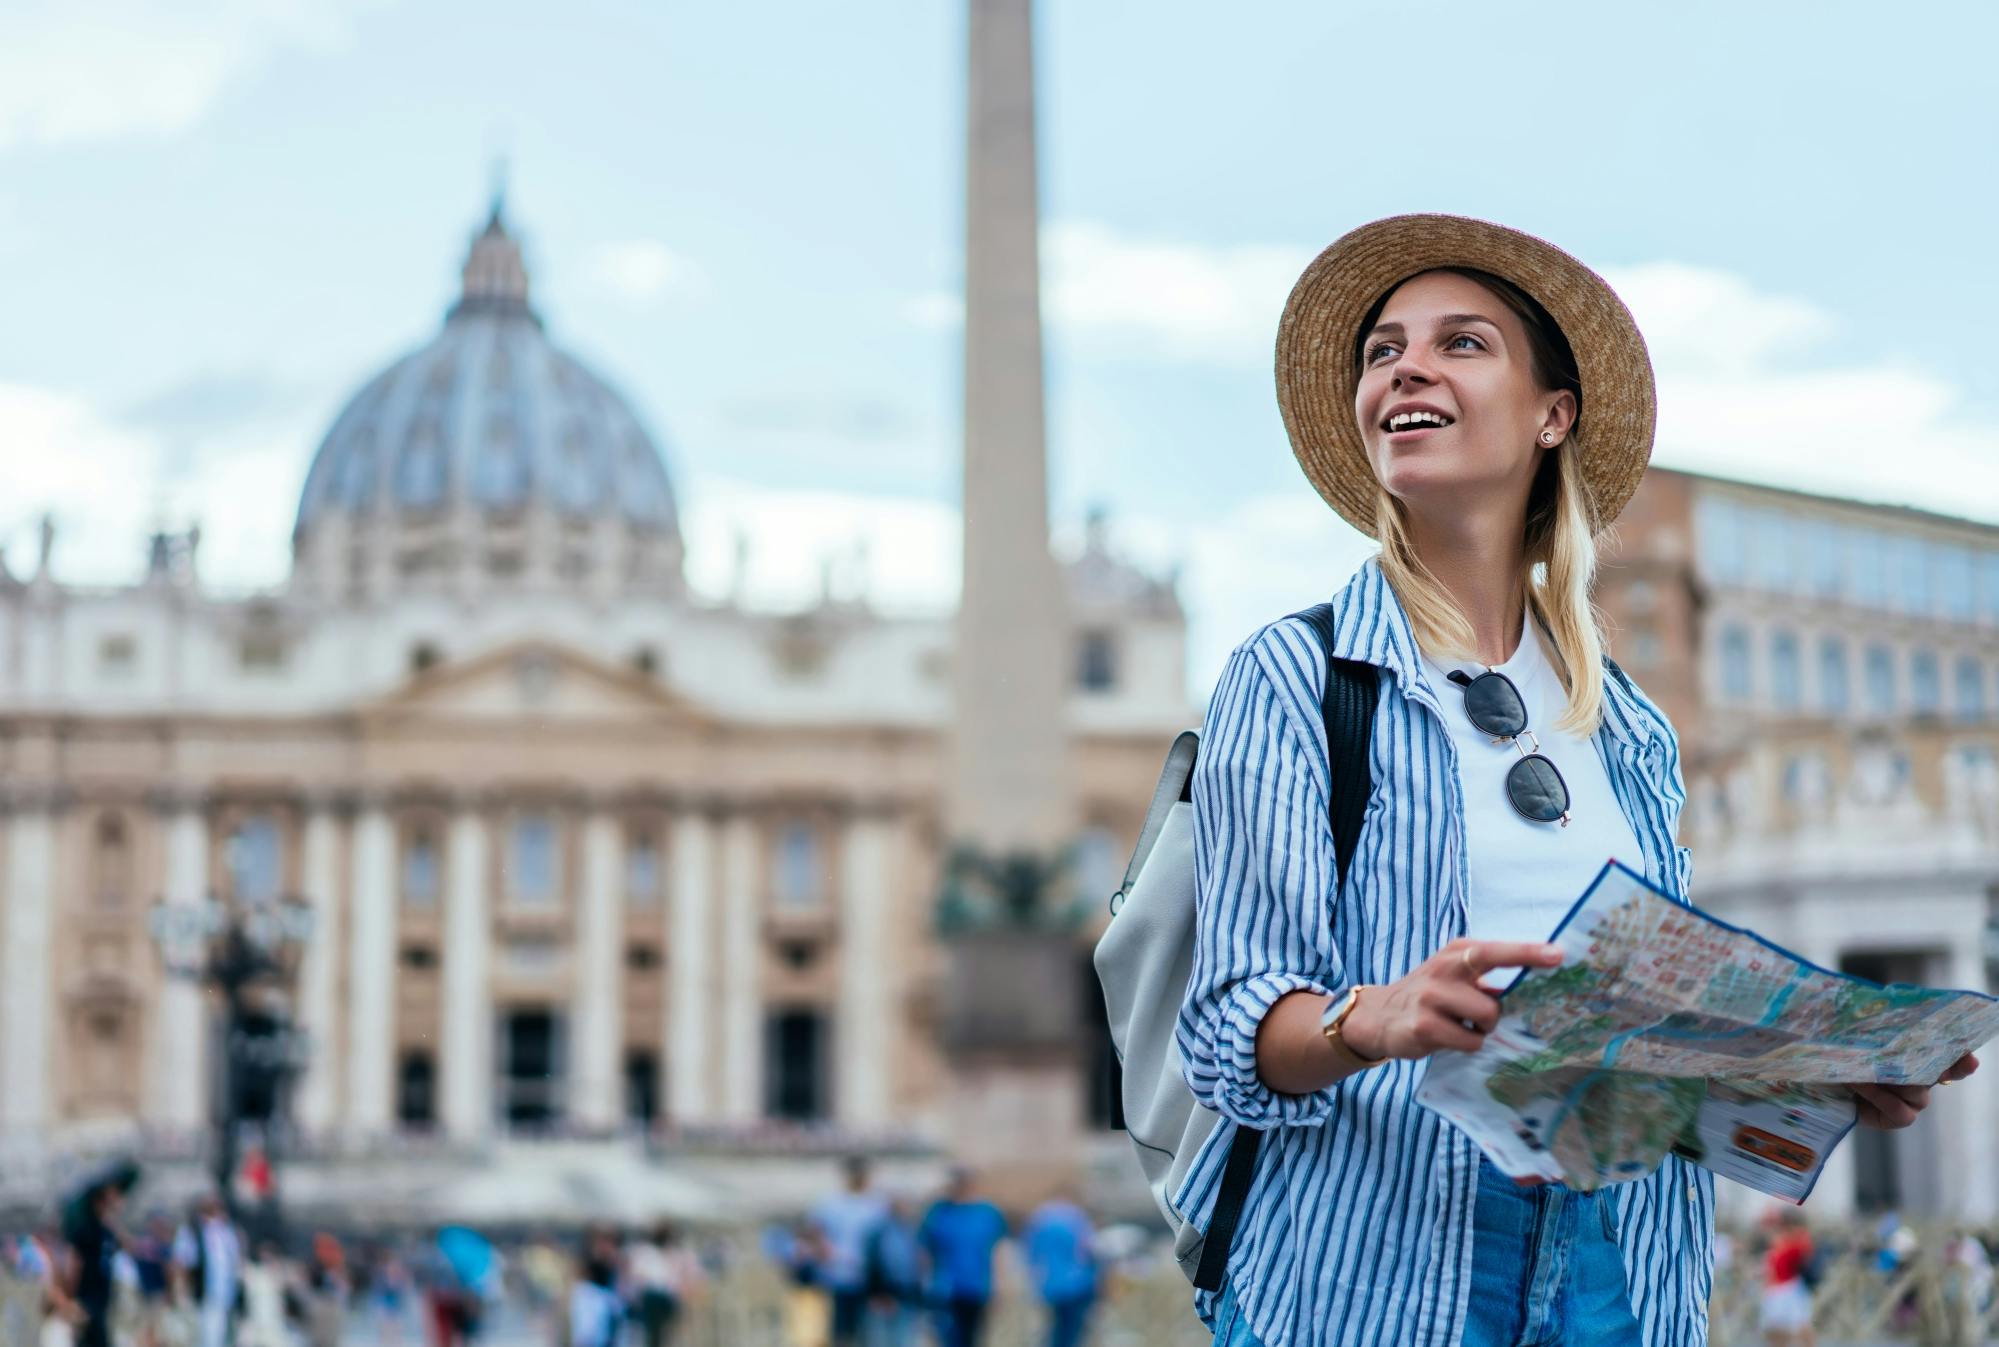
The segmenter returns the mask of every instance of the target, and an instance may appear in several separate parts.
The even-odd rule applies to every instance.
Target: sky
[[[827,556],[849,558],[835,583],[892,611],[945,612],[956,594],[964,32],[963,0],[862,0],[836,5],[369,0],[7,0],[0,19],[0,535],[16,574],[32,561],[36,518],[56,514],[58,575],[83,584],[132,579],[152,525],[201,521],[204,582],[235,590],[282,582],[295,503],[314,447],[343,401],[385,363],[435,334],[503,159],[508,206],[550,334],[627,394],[661,446],[678,493],[696,590],[725,594],[738,533],[750,539],[749,600],[777,609],[811,601]],[[1607,275],[1640,319],[1660,378],[1659,464],[1999,521],[1999,86],[1985,65],[1999,41],[1999,7],[1775,2],[1651,7],[1548,3],[1443,7],[1042,0],[1037,18],[1051,518],[1058,547],[1074,549],[1090,509],[1107,510],[1116,546],[1148,568],[1178,567],[1190,618],[1189,693],[1203,695],[1232,645],[1265,621],[1328,596],[1370,548],[1311,493],[1290,454],[1272,393],[1271,344],[1284,295],[1308,259],[1348,228],[1385,214],[1434,209],[1491,218],[1547,237]]]

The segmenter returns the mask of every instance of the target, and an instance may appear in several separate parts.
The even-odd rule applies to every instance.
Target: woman
[[[1672,1156],[1646,1178],[1587,1194],[1554,1183],[1517,1185],[1483,1160],[1474,1143],[1413,1100],[1429,1054],[1477,1050],[1499,1007],[1481,980],[1496,970],[1560,962],[1545,938],[1605,859],[1617,856],[1684,901],[1690,863],[1673,841],[1684,794],[1674,729],[1644,693],[1607,674],[1590,593],[1597,537],[1635,491],[1650,453],[1655,404],[1649,357],[1630,314],[1602,279],[1552,245],[1498,225],[1446,216],[1400,216],[1356,229],[1311,263],[1288,300],[1276,347],[1279,402],[1299,463],[1328,504],[1383,545],[1335,598],[1336,654],[1379,668],[1371,795],[1344,891],[1337,893],[1320,701],[1325,657],[1302,621],[1273,622],[1235,650],[1211,702],[1194,787],[1199,936],[1178,1042],[1197,1097],[1223,1117],[1176,1199],[1205,1229],[1237,1126],[1266,1131],[1221,1291],[1199,1296],[1200,1311],[1227,1347],[1480,1347],[1517,1342],[1672,1347],[1704,1340],[1712,1269],[1712,1176]],[[1489,669],[1510,679],[1509,740],[1473,726],[1464,682]],[[1927,1090],[1856,1086],[1865,1123],[1904,1127],[1927,1102]],[[1537,741],[1541,766],[1514,770]]]

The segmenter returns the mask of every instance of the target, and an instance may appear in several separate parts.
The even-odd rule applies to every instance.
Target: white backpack
[[[1262,1133],[1238,1127],[1206,1233],[1173,1206],[1172,1200],[1221,1117],[1197,1104],[1184,1076],[1175,1034],[1192,964],[1196,934],[1196,886],[1191,781],[1199,747],[1199,733],[1189,730],[1173,741],[1123,882],[1112,900],[1113,919],[1095,948],[1094,964],[1102,986],[1118,1064],[1112,1091],[1155,1202],[1175,1235],[1175,1257],[1196,1288],[1219,1289],[1237,1222],[1251,1182]],[[1333,764],[1330,814],[1342,883],[1371,786],[1368,751],[1376,700],[1376,670],[1369,664],[1333,659],[1331,604],[1323,604],[1299,614],[1316,632],[1329,663],[1322,706]]]

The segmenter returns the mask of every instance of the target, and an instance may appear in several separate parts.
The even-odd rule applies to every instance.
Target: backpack
[[[1240,1126],[1233,1139],[1206,1235],[1171,1203],[1220,1116],[1198,1105],[1184,1078],[1175,1036],[1197,939],[1191,779],[1199,747],[1199,732],[1188,730],[1172,744],[1123,882],[1112,900],[1113,919],[1096,946],[1093,960],[1103,991],[1115,1054],[1111,1092],[1115,1125],[1127,1131],[1156,1205],[1175,1235],[1175,1258],[1198,1290],[1219,1290],[1263,1134]],[[1343,885],[1372,785],[1369,759],[1378,673],[1371,664],[1334,658],[1332,604],[1323,604],[1294,615],[1305,620],[1318,637],[1328,664],[1321,706],[1331,766],[1329,810],[1339,881]]]

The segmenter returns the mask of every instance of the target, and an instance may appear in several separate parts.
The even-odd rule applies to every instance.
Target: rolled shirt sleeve
[[[1329,994],[1347,981],[1332,939],[1331,918],[1338,873],[1327,811],[1327,769],[1316,722],[1298,723],[1310,690],[1293,641],[1272,627],[1234,652],[1210,704],[1193,781],[1197,924],[1191,973],[1178,1024],[1178,1043],[1188,1084],[1202,1105],[1246,1127],[1322,1124],[1332,1110],[1335,1087],[1303,1095],[1280,1094],[1263,1084],[1256,1067],[1256,1037],[1261,1021],[1278,999],[1296,990]]]

